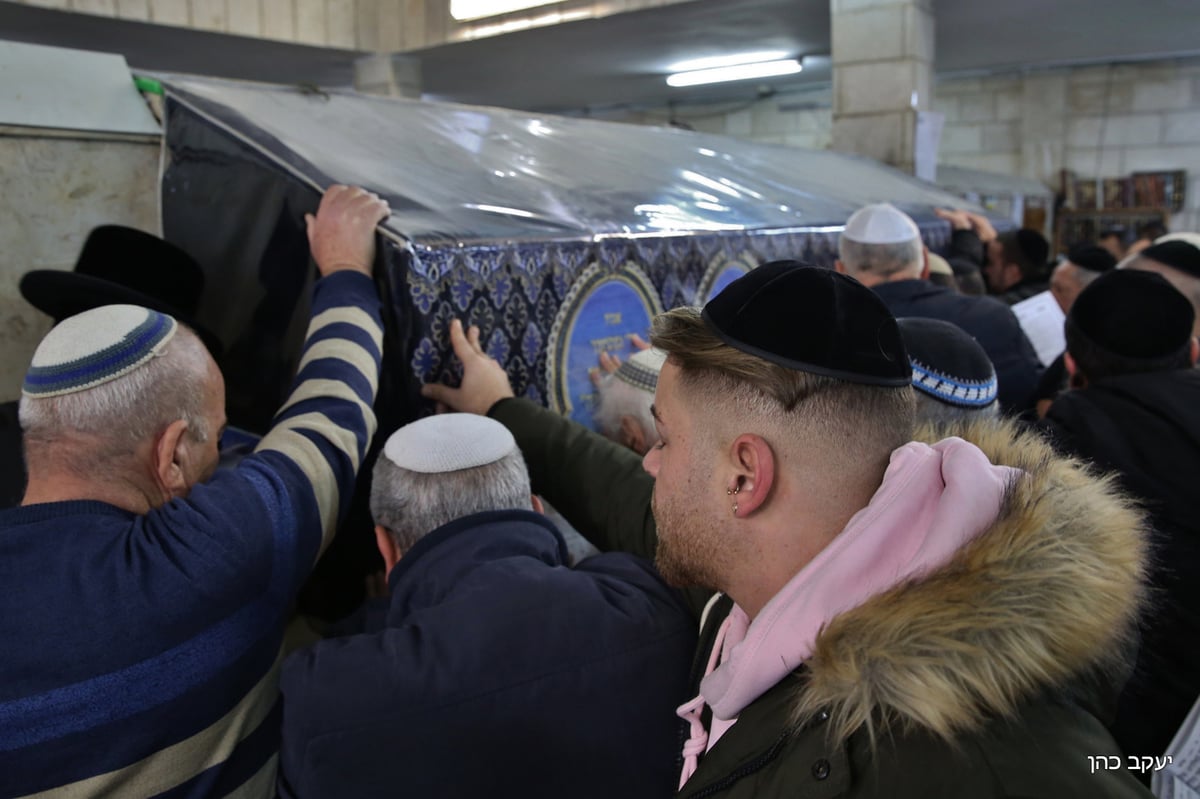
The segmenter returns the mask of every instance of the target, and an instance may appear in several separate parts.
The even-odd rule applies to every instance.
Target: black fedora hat
[[[205,283],[203,271],[199,264],[183,250],[158,237],[133,228],[115,225],[104,225],[91,230],[72,271],[54,270],[32,270],[21,278],[19,289],[28,302],[57,321],[100,306],[114,304],[135,304],[168,314],[193,329],[216,358],[224,349],[216,336],[196,323],[194,318]]]

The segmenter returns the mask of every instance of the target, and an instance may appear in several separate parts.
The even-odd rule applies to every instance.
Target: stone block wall
[[[103,224],[122,224],[160,235],[158,192],[157,188],[160,151],[158,140],[110,138],[54,132],[43,136],[33,129],[20,132],[0,129],[0,162],[7,165],[0,173],[0,242],[5,243],[0,255],[0,402],[18,398],[23,377],[38,342],[51,327],[52,320],[25,302],[17,289],[21,275],[32,269],[72,269],[87,234],[93,227]]]
[[[1019,75],[944,81],[936,87],[933,107],[947,116],[939,158],[940,162],[1036,178],[1056,187],[1060,168],[1072,169],[1080,178],[1125,176],[1133,172],[1183,169],[1189,173],[1186,208],[1172,218],[1172,230],[1200,230],[1200,58],[1036,72]]]
[[[938,162],[1037,179],[1056,188],[1060,168],[1072,169],[1081,177],[1118,177],[1135,171],[1184,169],[1189,173],[1186,208],[1172,218],[1171,229],[1200,231],[1200,58],[1060,69],[941,80],[935,84],[932,109],[946,115]],[[679,107],[673,117],[697,129],[766,143],[819,148],[829,147],[832,128],[829,91],[785,92],[738,106]],[[663,125],[668,119],[665,113],[644,112],[626,117],[626,121]]]

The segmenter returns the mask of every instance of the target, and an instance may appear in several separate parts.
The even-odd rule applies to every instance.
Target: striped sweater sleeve
[[[312,504],[320,530],[318,555],[329,543],[352,494],[357,473],[377,426],[372,407],[377,390],[382,348],[382,330],[378,298],[370,277],[358,273],[338,272],[319,281],[314,295],[313,312],[297,374],[289,396],[278,412],[271,428],[255,450],[273,462],[281,457],[292,470],[302,474],[301,505]],[[299,524],[307,526],[302,508],[297,508]]]

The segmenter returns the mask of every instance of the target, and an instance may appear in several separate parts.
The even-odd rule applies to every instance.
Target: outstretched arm
[[[311,493],[320,527],[319,552],[329,543],[352,492],[357,471],[377,425],[372,407],[377,389],[382,340],[378,298],[371,276],[375,253],[374,235],[376,226],[388,213],[388,205],[375,195],[360,188],[334,185],[324,194],[316,215],[305,216],[312,255],[322,277],[315,286],[312,317],[292,391],[276,416],[272,427],[255,451],[280,455],[302,474],[301,494]]]
[[[474,326],[466,331],[457,319],[450,326],[450,344],[463,365],[463,379],[458,389],[439,384],[428,384],[422,388],[423,395],[455,411],[490,415],[507,426],[513,433],[526,459],[534,490],[545,497],[578,530],[600,549],[629,551],[652,558],[656,540],[650,503],[654,480],[642,470],[639,456],[578,424],[526,400],[516,399],[507,376],[500,364],[486,354],[479,343],[479,331]]]

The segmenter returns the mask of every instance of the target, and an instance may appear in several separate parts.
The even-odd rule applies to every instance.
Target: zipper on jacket
[[[760,770],[777,757],[785,744],[793,733],[789,731],[784,733],[769,749],[757,758],[732,772],[720,780],[691,795],[690,799],[702,799],[724,790],[744,778]]]

